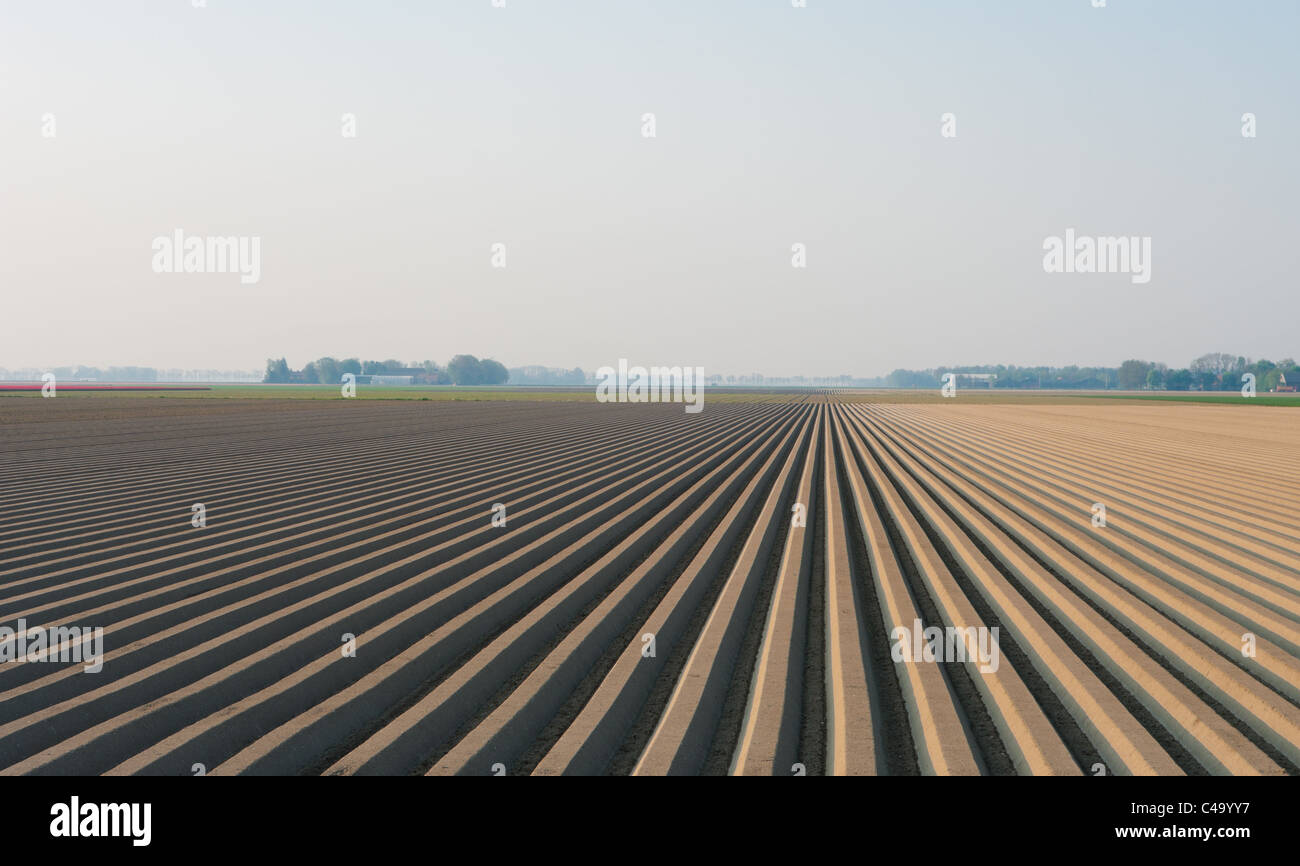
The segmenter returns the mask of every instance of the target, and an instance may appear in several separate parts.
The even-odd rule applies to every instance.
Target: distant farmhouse
[[[965,387],[972,388],[993,388],[998,375],[994,373],[964,372],[962,371],[952,371],[957,378],[956,381]]]
[[[417,380],[423,380],[427,372],[421,368],[395,368],[383,373],[365,373],[355,374],[355,384],[360,385],[383,385],[388,386],[399,385],[410,385],[415,384]]]
[[[408,367],[404,368],[390,367],[382,373],[359,374],[356,379],[357,384],[366,385],[391,386],[411,385],[419,381],[425,381],[426,371],[419,367]]]

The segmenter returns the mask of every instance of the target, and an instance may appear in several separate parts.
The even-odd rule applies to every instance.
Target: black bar
[[[691,857],[713,846],[729,860],[752,844],[771,857],[790,844],[794,852],[848,845],[848,855],[872,860],[899,846],[920,856],[1027,853],[1045,857],[1107,848],[1180,856],[1192,849],[1230,855],[1256,844],[1294,851],[1297,788],[1291,780],[1223,778],[947,779],[897,778],[738,780],[459,780],[436,778],[27,778],[7,780],[9,808],[3,810],[6,848],[134,854],[159,852],[212,855],[280,852],[333,855],[346,851],[428,852],[432,860],[450,856],[453,843],[496,859],[513,849],[540,854],[585,849],[607,858]],[[83,814],[87,804],[149,804],[149,845],[134,846],[129,830],[116,837],[52,836],[58,810],[70,808],[74,795]],[[1209,828],[1210,838],[1191,837],[1187,828]],[[1132,831],[1156,834],[1154,839],[1118,835]],[[1216,835],[1221,831],[1245,831],[1244,838]]]

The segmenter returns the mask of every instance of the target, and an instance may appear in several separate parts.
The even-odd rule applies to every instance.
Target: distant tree
[[[533,386],[583,386],[587,384],[587,374],[580,368],[567,369],[537,366],[509,368],[509,378],[507,384]],[[721,376],[714,376],[715,384],[722,384],[725,379]]]
[[[1189,369],[1181,369],[1168,372],[1166,379],[1166,388],[1169,390],[1189,390],[1193,382],[1193,375]]]
[[[290,380],[290,371],[286,359],[282,357],[279,359],[267,359],[264,383],[288,383]]]
[[[1221,379],[1224,375],[1244,366],[1247,362],[1245,358],[1224,353],[1208,353],[1193,360],[1189,366],[1189,371],[1195,374],[1211,373],[1215,376],[1216,380]]]
[[[335,358],[326,356],[318,359],[315,363],[318,381],[323,384],[338,384],[341,380],[342,370],[339,363]]]
[[[1279,362],[1277,369],[1279,376],[1279,385],[1281,376],[1285,376],[1288,384],[1294,386],[1300,386],[1300,368],[1293,359],[1287,358]]]
[[[317,366],[314,362],[308,362],[304,367],[302,371],[303,380],[305,383],[314,384],[320,383]]]
[[[406,369],[406,365],[395,359],[390,358],[382,361],[376,361],[372,360],[363,362],[361,372],[368,375],[374,375],[393,374],[400,370]]]
[[[1038,387],[1038,376],[1034,371],[1024,368],[1008,367],[1005,371],[1001,372],[993,386],[999,388],[1025,388]]]
[[[347,373],[351,373],[358,376],[362,373],[362,369],[360,360],[356,358],[350,358],[344,360],[339,363],[340,370],[340,374]]]
[[[1157,367],[1153,366],[1147,373],[1146,382],[1146,388],[1158,390],[1165,388],[1165,371]]]
[[[939,387],[940,379],[936,371],[916,371],[901,369],[896,369],[886,376],[887,383],[892,387],[905,388],[924,388]]]
[[[451,377],[453,383],[458,386],[482,384],[483,371],[479,359],[472,355],[461,354],[453,357],[447,366],[447,370]]]
[[[451,384],[451,379],[447,372],[434,362],[427,360],[418,365],[423,369],[422,380],[424,384],[431,384],[435,385],[444,384]]]
[[[1146,385],[1147,375],[1155,367],[1152,363],[1135,359],[1123,361],[1118,372],[1118,381],[1120,388],[1127,390],[1137,390]]]
[[[479,384],[492,385],[498,385],[505,384],[509,378],[509,373],[506,367],[493,359],[484,359],[479,362],[481,380]]]

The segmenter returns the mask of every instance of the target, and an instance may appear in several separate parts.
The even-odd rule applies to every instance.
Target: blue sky
[[[445,359],[458,352],[589,369],[627,357],[635,363],[703,365],[709,373],[860,374],[949,363],[1116,363],[1135,356],[1181,365],[1208,350],[1275,358],[1300,354],[1295,323],[1300,2],[1063,1],[898,3],[766,0],[548,0],[384,2],[47,2],[4,2],[0,44],[0,274],[6,312],[0,367],[85,363],[257,369],[272,353],[297,366],[322,354]],[[178,227],[191,234],[261,236],[261,281],[247,286],[230,274],[154,274],[150,242]],[[1070,227],[1080,234],[1152,237],[1152,281],[1135,286],[1126,274],[1045,274],[1042,241]],[[790,267],[791,244],[807,244],[807,269]],[[506,244],[507,268],[490,267],[491,244]],[[940,137],[940,116],[956,114],[957,138]],[[1241,137],[1242,113],[1257,115],[1257,138]],[[655,113],[657,138],[641,137],[641,115]],[[357,137],[340,135],[341,114],[356,114]],[[58,124],[54,139],[40,135],[47,112]]]

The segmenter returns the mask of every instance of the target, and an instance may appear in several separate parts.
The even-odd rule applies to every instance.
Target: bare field
[[[1289,408],[1064,398],[893,402],[876,394],[778,394],[719,400],[711,389],[698,416],[677,405],[614,405],[562,400],[380,401],[94,397],[0,400],[0,627],[103,627],[103,671],[87,674],[80,663],[18,660],[0,664],[0,772],[8,774],[527,774],[952,775],[1300,774],[1300,418]],[[997,658],[899,660],[895,630],[918,625],[993,634]],[[191,526],[193,504],[205,506],[206,527]]]
[[[377,386],[357,385],[355,397],[345,402],[382,400],[474,402],[596,402],[593,387],[554,387],[466,386]],[[259,385],[214,385],[208,390],[180,391],[155,390],[109,391],[77,391],[66,387],[58,391],[58,397],[71,400],[112,401],[159,400],[197,400],[208,402],[224,400],[325,401],[344,402],[339,386],[305,385]],[[808,399],[808,389],[733,389],[708,387],[709,402],[801,402]],[[18,408],[17,400],[43,399],[38,388],[30,391],[0,392],[0,418],[5,407]],[[920,400],[929,400],[921,392],[910,392],[917,394]]]

